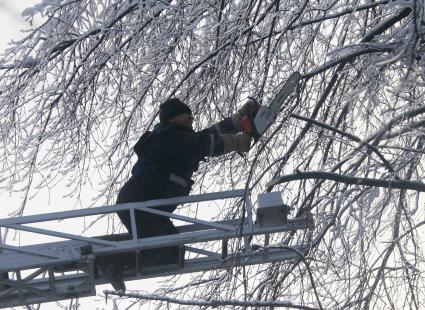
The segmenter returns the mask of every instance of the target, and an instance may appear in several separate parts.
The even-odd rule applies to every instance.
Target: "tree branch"
[[[411,8],[406,8],[400,12],[396,15],[388,18],[369,31],[363,38],[360,42],[370,42],[375,36],[380,34],[407,16],[412,12]],[[310,118],[314,119],[337,81],[339,76],[339,72],[344,68],[346,64],[354,58],[354,56],[349,58],[345,58],[335,63],[338,67],[336,68],[334,73],[323,94],[316,105],[314,110]],[[299,135],[292,144],[284,157],[284,159],[279,166],[276,172],[274,178],[278,175],[287,161],[288,161],[290,156],[307,133],[312,124],[308,122]],[[273,186],[273,182],[269,182],[267,186],[267,191],[270,192]],[[312,76],[311,72],[303,75],[304,80],[305,79]]]
[[[377,154],[377,156],[381,159],[383,163],[389,171],[389,172],[394,173],[395,171],[393,167],[391,165],[380,152],[376,147],[366,142],[364,142],[358,137],[343,131],[339,129],[319,121],[310,118],[304,117],[294,113],[291,113],[291,117],[311,123],[319,127],[324,128],[333,132],[337,133],[354,141],[360,143],[368,148],[372,151]]]
[[[228,300],[214,300],[206,301],[184,300],[162,296],[157,295],[143,294],[127,293],[119,291],[111,291],[105,290],[104,292],[106,299],[110,295],[122,297],[136,298],[139,299],[150,300],[163,301],[168,303],[172,303],[181,305],[198,306],[207,307],[211,307],[215,308],[221,306],[227,306],[250,307],[285,307],[291,309],[314,310],[319,309],[306,306],[298,305],[294,304],[290,302],[278,301],[250,301]]]
[[[378,48],[366,48],[368,49],[357,50],[352,53],[345,56],[339,59],[332,60],[313,70],[303,75],[303,78],[308,79],[315,75],[327,70],[332,67],[336,65],[341,64],[345,65],[347,62],[352,61],[357,57],[365,54],[384,51],[388,52],[392,49]],[[376,36],[381,34],[388,29],[398,22],[407,17],[411,13],[412,9],[410,8],[405,8],[396,15],[389,17],[367,32],[361,41],[361,43],[367,43],[372,41]]]
[[[357,185],[378,187],[382,187],[392,189],[398,189],[413,190],[423,192],[425,192],[425,184],[419,181],[397,180],[388,180],[367,178],[363,178],[355,177],[328,172],[320,171],[312,171],[308,172],[299,172],[294,174],[281,176],[273,179],[267,183],[267,187],[273,186],[279,184],[298,180],[313,179],[330,180],[347,184]]]
[[[410,15],[412,11],[411,7],[406,7],[408,8],[405,8],[396,15],[392,16],[389,17],[368,31],[365,35],[362,41],[363,42],[368,42],[372,41],[375,37],[376,35],[380,35],[381,34],[388,29],[393,26],[398,22]]]

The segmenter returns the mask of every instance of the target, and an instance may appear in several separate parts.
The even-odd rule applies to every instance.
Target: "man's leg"
[[[140,190],[139,186],[137,184],[134,180],[130,179],[129,181],[124,184],[119,193],[117,199],[116,204],[126,203],[133,202],[138,202],[146,200],[146,198]],[[118,211],[117,214],[130,235],[132,235],[131,223],[130,212],[128,211]],[[138,223],[140,216],[136,210],[136,225],[139,226]],[[140,236],[140,232],[138,232],[139,238]]]
[[[138,238],[144,238],[167,235],[177,234],[178,231],[169,218],[135,210],[135,219],[138,236]],[[143,267],[161,264],[173,264],[178,263],[182,260],[180,257],[184,255],[179,246],[178,246],[141,251],[141,261]],[[159,198],[165,193],[159,190],[145,188],[146,193],[141,190],[141,185],[131,180],[125,184],[118,195],[117,203],[121,203],[142,201]],[[119,211],[118,215],[121,221],[131,236],[131,221],[129,211]],[[175,210],[176,206],[161,207],[165,211],[171,212]]]
[[[96,258],[96,263],[98,270],[106,276],[115,290],[126,290],[125,284],[123,280],[123,272],[130,266],[136,266],[136,257],[135,253],[122,253],[118,254],[114,254],[101,256]],[[137,201],[141,198],[140,193],[134,183],[130,181],[125,184],[121,189],[118,195],[117,204]],[[117,213],[121,221],[131,236],[131,220],[129,211],[119,211]],[[137,222],[137,216],[136,218],[136,224]]]
[[[175,264],[180,263],[181,257],[185,254],[181,251],[180,246],[170,246],[172,247],[156,248],[158,249],[146,250],[142,251],[141,255],[142,263],[145,266],[156,265]],[[174,235],[179,233],[177,229],[169,218],[162,217],[144,214],[144,218],[142,222],[145,224],[141,229],[142,233],[142,237],[146,238],[151,237],[169,235]]]

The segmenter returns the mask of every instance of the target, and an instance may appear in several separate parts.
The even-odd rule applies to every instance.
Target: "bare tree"
[[[197,191],[247,186],[257,193],[266,190],[281,190],[296,216],[308,211],[314,214],[316,225],[313,231],[275,235],[274,242],[284,247],[309,241],[311,251],[297,261],[216,272],[199,275],[186,285],[165,288],[162,292],[174,298],[189,297],[203,301],[225,299],[233,306],[260,306],[270,300],[270,308],[283,300],[307,308],[367,309],[372,308],[422,308],[424,298],[424,257],[421,234],[423,223],[423,166],[425,110],[424,97],[425,38],[424,3],[416,0],[378,1],[326,1],[260,0],[238,1],[210,0],[176,1],[124,0],[58,0],[42,3],[24,12],[30,20],[34,14],[43,14],[44,23],[8,49],[1,59],[0,93],[2,189],[23,191],[26,197],[16,215],[22,214],[29,194],[37,188],[52,187],[63,178],[70,179],[70,193],[76,200],[89,185],[92,172],[97,171],[103,183],[97,194],[97,203],[113,198],[117,189],[129,173],[133,145],[138,137],[154,124],[159,104],[171,96],[178,96],[190,105],[197,116],[196,126],[201,128],[231,114],[247,96],[254,95],[267,103],[292,71],[301,71],[303,79],[295,95],[288,101],[276,123],[244,159],[235,154],[201,166],[197,176]],[[228,205],[224,217],[240,216],[244,208]]]

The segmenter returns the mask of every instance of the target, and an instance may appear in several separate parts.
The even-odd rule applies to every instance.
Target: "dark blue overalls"
[[[145,133],[135,145],[134,149],[138,159],[132,170],[132,176],[121,189],[118,195],[117,203],[139,202],[149,200],[189,195],[193,182],[191,179],[193,174],[198,168],[199,162],[205,160],[205,157],[219,156],[223,154],[223,142],[219,134],[233,134],[238,132],[229,117],[211,127],[198,132],[170,124],[157,124],[153,131]],[[169,218],[136,210],[135,213],[138,238],[144,238],[178,233],[177,229]],[[172,264],[178,262],[179,256],[183,254],[178,246],[151,250],[144,250],[141,254],[142,265]],[[122,222],[131,235],[131,227],[129,211],[117,212]],[[176,204],[159,208],[164,211],[171,212],[176,210]]]

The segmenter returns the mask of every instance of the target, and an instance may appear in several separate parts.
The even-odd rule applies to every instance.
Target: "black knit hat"
[[[180,100],[176,98],[172,98],[165,101],[165,102],[160,105],[160,113],[159,115],[161,124],[162,123],[166,123],[172,118],[180,114],[186,113],[191,114],[191,110],[188,105],[187,105]]]

